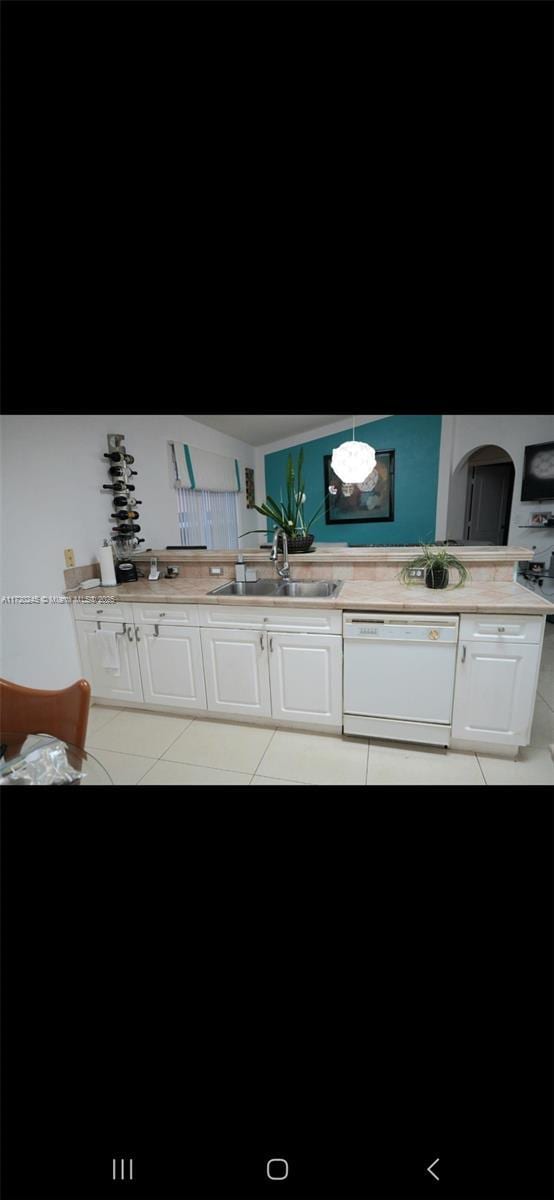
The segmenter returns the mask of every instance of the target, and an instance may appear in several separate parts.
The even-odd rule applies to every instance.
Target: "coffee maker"
[[[129,560],[122,560],[115,563],[115,571],[116,579],[118,584],[137,580],[138,579],[136,567],[135,563]]]

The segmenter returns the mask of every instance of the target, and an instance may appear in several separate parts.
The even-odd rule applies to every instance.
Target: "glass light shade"
[[[333,450],[331,462],[332,471],[345,483],[359,483],[365,481],[374,468],[376,461],[374,449],[367,443],[351,440],[343,443]]]

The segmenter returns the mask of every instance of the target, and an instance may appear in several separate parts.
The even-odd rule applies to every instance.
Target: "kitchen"
[[[548,415],[402,415],[35,416],[32,439],[24,416],[2,417],[2,728],[6,744],[15,703],[37,704],[35,693],[63,692],[84,680],[85,731],[79,762],[82,782],[128,785],[302,786],[311,785],[544,785],[554,782],[553,616],[553,421]],[[34,717],[25,732],[32,739],[2,774],[30,782],[29,751],[37,765],[58,738]],[[43,519],[40,538],[30,515],[38,495]],[[19,481],[23,460],[34,487],[23,493]]]

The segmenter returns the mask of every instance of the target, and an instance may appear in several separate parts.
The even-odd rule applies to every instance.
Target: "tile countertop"
[[[372,564],[409,562],[421,551],[418,544],[399,546],[348,547],[334,544],[316,543],[311,551],[301,554],[290,554],[291,566],[296,562],[308,565],[323,563],[361,563]],[[159,563],[173,563],[234,564],[240,551],[245,561],[254,564],[269,562],[269,549],[242,548],[238,551],[220,550],[198,551],[178,549],[170,551],[163,549],[133,554],[133,561],[140,563],[149,563],[151,558],[156,557]],[[440,547],[448,550],[462,560],[482,563],[507,564],[530,559],[530,546],[465,545],[461,546]]]
[[[112,599],[116,603],[148,602],[157,603],[202,603],[236,605],[322,608],[331,609],[428,612],[485,612],[546,615],[554,613],[554,604],[517,583],[496,581],[468,584],[460,588],[430,589],[420,584],[406,586],[398,582],[364,581],[344,581],[337,598],[249,596],[216,596],[208,594],[218,583],[210,579],[177,579],[152,582],[138,580],[111,588],[83,589],[64,594],[71,600],[106,601]]]

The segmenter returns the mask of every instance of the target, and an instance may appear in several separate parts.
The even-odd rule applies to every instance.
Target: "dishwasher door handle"
[[[467,650],[466,645],[463,645],[462,651],[461,662],[464,663],[466,658],[466,652]]]

